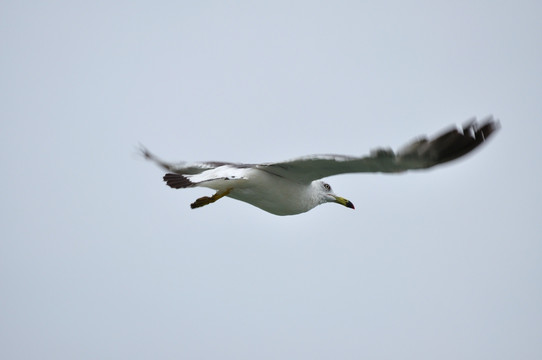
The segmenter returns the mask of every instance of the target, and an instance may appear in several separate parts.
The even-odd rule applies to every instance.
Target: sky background
[[[0,195],[0,359],[542,359],[542,100],[542,5],[541,1],[278,1],[256,2],[187,1],[3,1],[0,5]],[[399,147],[420,134],[432,134],[452,124],[492,115],[501,120],[502,130],[479,151],[463,160],[429,171],[399,175],[351,174],[328,178],[336,193],[354,202],[356,211],[328,203],[300,216],[278,217],[229,198],[193,211],[188,204],[213,191],[204,189],[173,190],[162,184],[162,171],[136,155],[139,142],[166,160],[219,160],[251,163],[282,160],[315,153],[362,155],[379,146]]]

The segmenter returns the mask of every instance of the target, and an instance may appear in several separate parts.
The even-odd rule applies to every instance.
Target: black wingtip
[[[186,188],[191,186],[195,184],[194,183],[184,176],[179,174],[167,173],[163,178],[167,185],[175,189]]]
[[[138,143],[137,150],[139,154],[140,155],[144,158],[148,160],[152,160],[153,159],[153,155],[142,143]]]
[[[441,135],[430,142],[430,150],[432,159],[435,164],[440,164],[454,160],[463,156],[471,152],[482,144],[494,133],[501,128],[498,120],[494,120],[492,116],[480,121],[470,121],[462,126],[462,131],[455,128]]]
[[[494,120],[493,117],[489,117],[482,122],[475,131],[475,137],[480,136],[484,138],[484,140],[485,140],[490,137],[490,136],[501,128],[500,122],[498,120]]]

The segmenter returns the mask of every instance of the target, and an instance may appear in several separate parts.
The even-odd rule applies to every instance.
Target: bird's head
[[[336,195],[329,184],[322,181],[315,181],[313,184],[317,189],[320,196],[320,203],[324,203],[331,202],[337,203],[352,209],[356,209],[355,208],[352,202],[342,197]]]

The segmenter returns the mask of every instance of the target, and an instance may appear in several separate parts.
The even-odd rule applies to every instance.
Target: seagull
[[[420,136],[395,152],[389,148],[377,148],[368,155],[359,157],[333,154],[304,156],[281,162],[254,164],[247,164],[227,162],[192,162],[170,163],[161,160],[142,146],[140,150],[143,156],[166,170],[163,179],[170,188],[177,189],[205,187],[217,191],[214,195],[199,198],[191,204],[192,210],[213,203],[225,196],[248,203],[269,213],[282,216],[304,213],[324,203],[337,203],[348,208],[355,209],[352,202],[335,194],[329,184],[319,179],[335,175],[349,173],[401,173],[406,171],[427,169],[462,157],[478,147],[500,128],[500,123],[489,117],[480,121],[473,119],[468,121],[460,128],[453,126],[430,138]]]

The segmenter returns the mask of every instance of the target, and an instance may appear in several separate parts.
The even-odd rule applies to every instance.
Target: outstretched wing
[[[465,123],[461,130],[454,127],[432,138],[421,137],[404,146],[395,152],[390,149],[379,148],[371,152],[368,156],[360,157],[337,155],[316,155],[303,157],[277,163],[261,164],[256,167],[262,170],[286,178],[303,183],[338,174],[372,172],[379,173],[397,173],[409,170],[425,169],[454,160],[470,152],[486,141],[501,125],[490,117],[479,122],[475,119]]]
[[[160,159],[153,154],[147,149],[140,144],[140,151],[143,157],[147,159],[152,161],[167,171],[173,173],[183,175],[194,175],[199,174],[205,171],[217,168],[221,166],[228,165],[235,167],[242,168],[250,167],[253,165],[240,164],[225,162],[216,162],[212,161],[208,162],[182,162],[174,163],[166,162]]]

